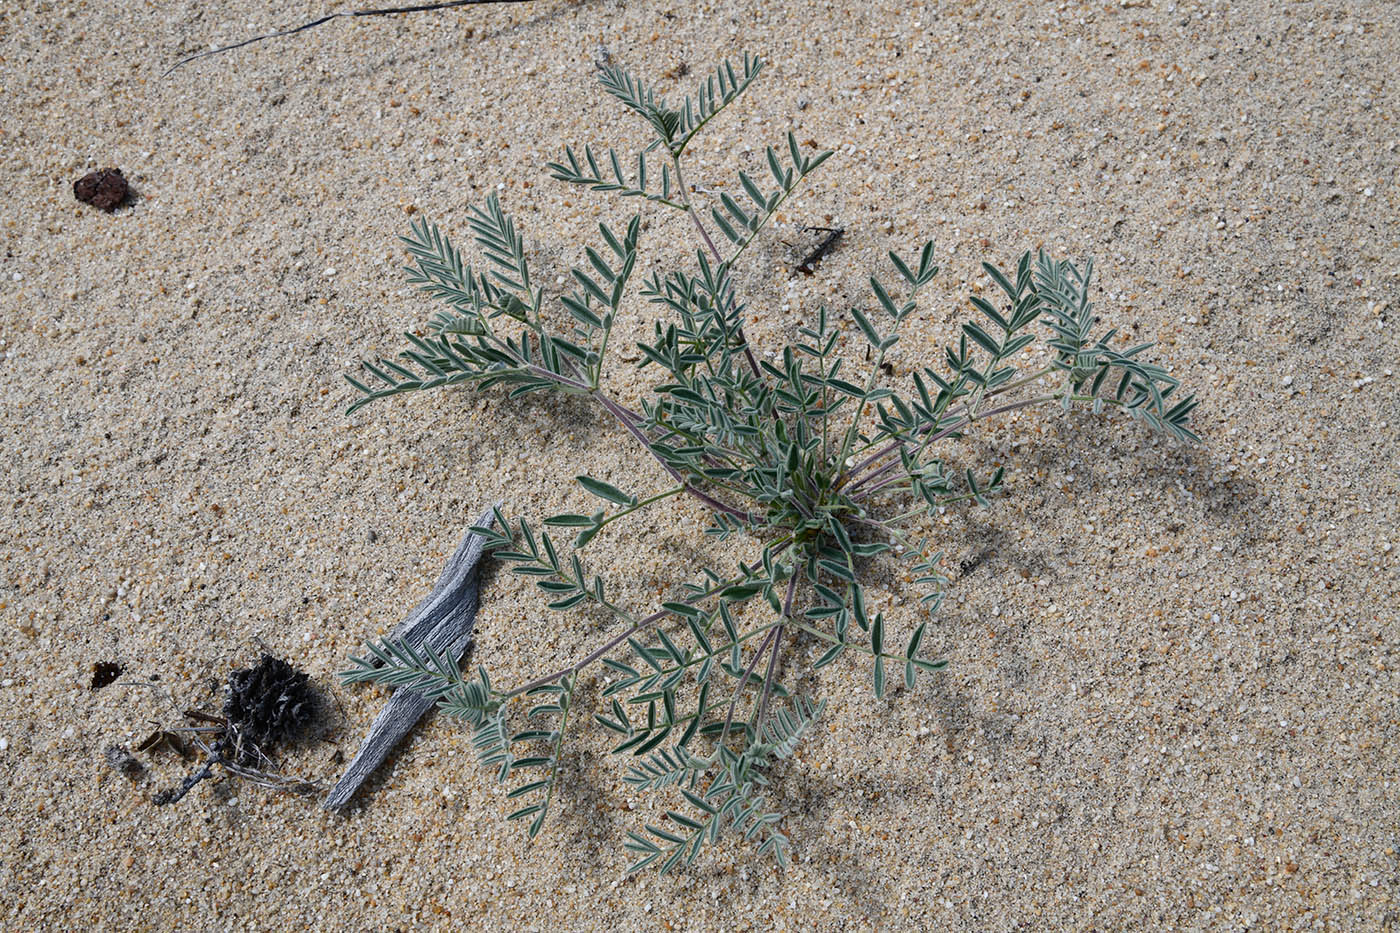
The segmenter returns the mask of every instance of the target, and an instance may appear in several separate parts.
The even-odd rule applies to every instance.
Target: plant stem
[[[677,177],[678,186],[684,199],[683,207],[691,218],[699,233],[703,242],[708,248],[717,263],[723,263],[723,257],[702,223],[691,202],[690,193],[685,182],[678,155],[672,154],[672,164],[675,170]]]
[[[510,700],[538,687],[552,683],[564,677],[575,674],[601,658],[615,647],[643,630],[654,626],[669,614],[669,610],[661,609],[635,622],[625,631],[582,659],[556,672],[536,679],[501,696],[502,702]],[[681,601],[692,605],[741,582],[748,578],[741,576],[715,584],[702,593],[694,594]]]
[[[723,513],[747,522],[750,518],[749,513],[721,501],[691,486],[685,477],[652,450],[650,442],[637,423],[641,418],[598,390],[594,390],[589,393],[606,409],[615,416],[634,437],[662,466],[676,481],[682,484],[688,494],[695,498],[713,511]]]
[[[725,260],[703,225],[691,201],[689,190],[684,180],[680,160],[677,154],[671,153],[672,163],[676,173],[677,180],[684,202],[685,209],[691,218],[705,244],[718,264],[726,266]],[[742,344],[745,356],[755,378],[761,378],[760,369],[753,355],[743,329],[742,322],[740,322],[736,333]]]
[[[663,678],[668,677],[680,670],[700,664],[708,659],[715,658],[731,649],[734,644],[743,644],[753,639],[766,634],[776,627],[781,624],[781,620],[774,620],[744,632],[734,641],[726,644],[708,654],[700,654],[685,663],[674,666],[664,666],[656,674]],[[724,705],[722,701],[714,705],[717,707]]]
[[[564,685],[566,701],[560,723],[556,731],[556,735],[551,754],[552,773],[546,789],[543,812],[547,812],[555,789],[557,785],[557,777],[565,734],[573,707],[573,690],[577,683],[566,679]]]
[[[739,680],[732,695],[725,721],[724,728],[718,740],[718,745],[723,745],[727,737],[733,722],[733,718],[738,699],[744,687],[748,682],[758,661],[774,638],[775,634],[781,629],[781,625],[776,625],[765,637],[763,642],[759,645],[743,675]]]
[[[577,673],[584,668],[597,661],[620,644],[644,629],[652,627],[668,615],[670,611],[662,609],[638,621],[624,632],[611,639],[602,646],[579,661],[559,671],[536,679],[502,696],[502,702],[513,699],[539,687],[547,685],[566,677]]]
[[[872,656],[877,656],[876,652],[867,645],[860,642],[847,640],[843,642],[835,635],[800,621],[794,617],[789,623],[799,630],[832,644],[844,644],[848,647]],[[878,656],[890,661],[901,662],[907,660],[901,655],[896,655],[881,651]]]
[[[987,394],[988,398],[1003,394],[1030,383],[1054,371],[1054,367],[1047,366],[1022,378],[998,387]],[[843,479],[848,479],[907,442],[896,441],[855,466],[844,475]],[[968,415],[968,406],[964,404],[950,415]],[[986,417],[1003,411],[1006,409],[995,409],[980,414],[973,417]],[[919,433],[927,433],[931,428],[931,424],[919,428]],[[925,444],[945,436],[947,432],[943,432],[928,441]],[[838,486],[843,484],[838,480]]]
[[[597,525],[600,529],[615,521],[628,515],[650,504],[686,491],[688,487],[682,485],[640,500],[634,505],[608,516]]]
[[[932,442],[964,429],[975,420],[1022,409],[1033,405],[1056,401],[1060,398],[1060,394],[1047,394],[997,407],[975,415],[968,415],[961,420],[939,430],[924,442],[925,446]],[[876,474],[863,476],[852,484],[851,479],[865,469],[884,457],[904,446],[908,441],[898,440],[891,443],[862,462],[845,474],[842,481],[838,481],[838,487],[847,485],[854,489],[871,480]],[[933,427],[929,425],[920,428],[918,433],[926,433]]]
[[[874,480],[899,466],[902,461],[898,460],[893,460],[863,476],[856,482],[849,484],[847,488],[849,492],[853,493],[866,484]],[[936,435],[933,440],[939,439]]]
[[[780,623],[774,631],[774,639],[767,669],[765,674],[763,692],[753,724],[755,735],[759,734],[763,726],[772,692],[776,667],[784,626]],[[787,590],[782,611],[783,620],[791,616],[793,600],[799,574],[794,567]]]
[[[596,388],[534,364],[516,358],[520,364],[533,374],[593,398],[614,416],[675,480],[683,485],[687,493],[714,511],[726,514],[746,522],[750,519],[749,513],[723,502],[695,488],[675,469],[652,450],[650,441],[637,425],[643,420],[641,415],[619,403]]]
[[[838,462],[844,464],[851,455],[851,450],[859,430],[867,400],[873,389],[881,371],[880,367],[883,362],[886,352],[882,346],[878,351],[866,385],[861,397],[856,400],[857,408],[852,417],[852,422],[846,433]],[[839,489],[842,484],[839,479],[834,488]]]
[[[594,392],[594,388],[584,383],[532,363],[525,363],[521,361],[522,365],[532,374],[555,382],[564,387],[586,394]]]
[[[763,691],[753,719],[754,736],[760,735],[763,726],[772,692],[775,671],[780,650],[784,626],[780,624],[773,630],[774,637],[770,651],[768,663],[764,678]]]

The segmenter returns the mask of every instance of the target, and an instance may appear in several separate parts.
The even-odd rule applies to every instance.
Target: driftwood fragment
[[[458,663],[469,643],[479,601],[479,569],[485,539],[469,531],[446,565],[435,587],[392,632],[390,638],[403,640],[416,648],[426,644],[439,654]],[[435,702],[405,687],[395,690],[383,711],[376,717],[359,750],[322,805],[329,810],[343,808],[394,747]],[[473,524],[483,527],[490,526],[494,514],[489,509]]]

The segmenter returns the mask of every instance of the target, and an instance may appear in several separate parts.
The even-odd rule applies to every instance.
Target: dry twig
[[[205,50],[180,60],[161,76],[166,77],[187,63],[205,57],[237,49],[265,40],[289,36],[305,31],[335,19],[347,17],[360,17],[443,10],[463,6],[490,3],[521,3],[529,0],[448,0],[441,2],[399,7],[357,10],[331,13],[299,26],[271,33],[259,35],[231,45]]]

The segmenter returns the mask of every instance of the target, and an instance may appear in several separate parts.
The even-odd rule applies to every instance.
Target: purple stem
[[[1048,401],[1053,400],[1054,396],[1038,396],[988,410],[977,415],[977,419],[984,418],[1017,410]],[[883,457],[905,445],[906,441],[894,441],[863,461],[846,474],[848,479],[859,474],[863,470]],[[929,439],[930,444],[964,428],[973,422],[974,418],[967,418],[940,430]],[[860,478],[851,488],[856,488],[876,477],[878,473]],[[928,425],[919,428],[918,433],[927,433],[932,427]]]
[[[669,614],[669,610],[662,609],[637,622],[630,628],[584,658],[576,663],[555,673],[541,677],[509,693],[506,699],[522,695],[535,688],[549,684],[571,674],[576,673],[599,659],[624,641],[646,628],[652,627]]]
[[[743,688],[748,682],[759,659],[782,626],[780,625],[770,631],[756,650],[751,661],[745,671],[743,676],[739,681],[731,698],[724,726],[720,739],[721,744],[725,739],[732,725],[734,712],[740,694]]]
[[[902,481],[906,477],[900,477],[896,476],[888,479],[874,486],[858,490],[852,493],[850,497],[853,502],[862,500],[872,495],[889,486]]]
[[[722,265],[724,261],[722,255],[704,227],[698,215],[688,197],[689,192],[683,190],[683,194],[687,194],[686,205],[686,210],[693,221],[703,241],[717,262]],[[741,323],[736,333],[742,342],[746,359],[755,377],[760,377],[760,369],[752,353]],[[674,159],[678,180],[680,176],[679,159]],[[685,185],[682,178],[681,183]]]
[[[898,460],[887,463],[878,469],[868,474],[855,483],[849,485],[847,488],[849,492],[853,492],[867,483],[872,481],[900,465],[901,461],[896,461]]]
[[[649,440],[636,424],[640,417],[600,392],[594,392],[594,396],[609,412],[613,414],[634,437],[641,444],[656,458],[669,475],[684,486],[687,493],[714,511],[723,513],[747,521],[749,514],[695,488],[673,467],[660,458],[651,448]]]
[[[765,675],[763,692],[755,722],[755,730],[761,730],[771,696],[775,671],[784,625],[780,624],[773,630],[776,636],[773,643],[768,665]],[[782,615],[786,618],[790,617],[798,575],[794,567],[785,598]]]

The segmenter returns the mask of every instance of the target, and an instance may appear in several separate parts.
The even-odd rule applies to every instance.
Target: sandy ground
[[[0,909],[6,929],[1243,929],[1389,930],[1398,917],[1397,611],[1398,215],[1400,17],[1391,3],[795,4],[559,2],[347,21],[161,74],[180,55],[321,14],[320,0],[25,0],[0,6],[0,173],[7,206],[0,227],[0,437],[4,446],[0,613]],[[269,650],[309,670],[334,707],[322,736],[285,756],[287,771],[330,783],[385,696],[335,685],[332,674],[422,597],[479,506],[501,497],[510,513],[536,517],[586,504],[565,478],[586,471],[642,491],[664,480],[605,418],[582,406],[456,391],[386,401],[347,418],[345,374],[366,354],[390,353],[431,310],[397,272],[411,211],[462,232],[467,208],[495,187],[530,239],[537,268],[560,273],[599,220],[623,221],[631,205],[562,187],[541,170],[566,142],[645,139],[591,83],[598,47],[642,73],[677,95],[721,55],[751,50],[773,65],[700,144],[690,181],[714,191],[791,130],[838,153],[752,254],[743,274],[755,344],[777,348],[821,304],[870,303],[863,282],[884,251],[936,238],[944,272],[893,363],[902,378],[953,333],[985,256],[1009,264],[1027,247],[1098,258],[1101,314],[1144,339],[1201,398],[1199,449],[1164,443],[1122,419],[1030,414],[949,450],[957,462],[1007,464],[1009,493],[987,510],[952,510],[936,523],[955,585],[929,643],[950,668],[875,703],[864,666],[839,662],[810,682],[831,707],[775,793],[796,851],[789,872],[729,842],[677,877],[625,876],[624,831],[650,819],[600,738],[578,743],[552,825],[533,845],[502,818],[509,805],[473,764],[468,734],[443,718],[427,722],[348,816],[227,779],[206,782],[176,807],[154,808],[149,797],[190,769],[164,754],[134,783],[103,764],[108,744],[131,747],[184,706],[216,710],[226,674]],[[597,618],[552,615],[529,584],[499,573],[486,582],[476,658],[507,683],[573,657],[597,635]],[[590,547],[627,604],[649,610],[698,560],[749,556],[698,543],[703,514],[678,504]],[[73,201],[72,181],[107,165],[123,168],[139,194],[112,216]],[[816,277],[788,280],[806,223],[849,228]],[[667,263],[691,248],[683,221],[651,211],[642,246]],[[897,627],[912,624],[912,600],[898,586],[879,592]],[[633,400],[648,384],[620,363],[610,385]],[[93,664],[123,664],[122,683],[91,690]],[[622,347],[644,333],[646,308],[635,303]]]

